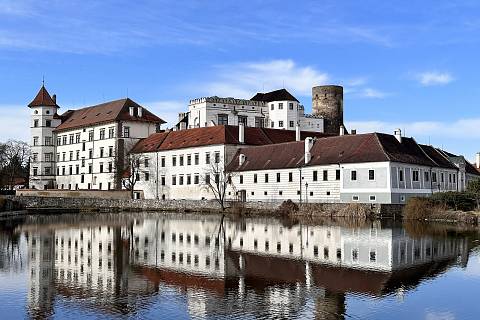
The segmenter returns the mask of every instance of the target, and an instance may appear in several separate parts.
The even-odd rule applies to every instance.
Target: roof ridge
[[[383,154],[387,157],[388,161],[392,161],[392,157],[389,154],[385,149],[379,138],[379,134],[381,133],[375,132],[374,131],[373,136],[374,136],[376,141],[380,147],[382,151]]]

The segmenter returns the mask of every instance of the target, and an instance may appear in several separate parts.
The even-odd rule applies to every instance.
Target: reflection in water
[[[472,243],[463,235],[436,237],[430,235],[410,237],[401,226],[388,226],[377,221],[363,227],[353,228],[334,225],[286,225],[271,219],[224,220],[217,216],[161,215],[124,215],[120,216],[99,216],[77,219],[67,216],[29,218],[13,228],[4,228],[0,233],[0,269],[28,262],[28,292],[27,311],[31,318],[42,318],[55,314],[56,299],[75,300],[85,308],[103,314],[130,315],[150,308],[156,297],[173,290],[182,297],[186,314],[176,315],[182,317],[290,318],[306,316],[321,319],[340,319],[349,313],[346,302],[347,294],[365,295],[366,299],[394,294],[401,301],[406,293],[426,279],[435,277],[453,265],[466,266]],[[27,248],[23,258],[17,244],[21,235],[27,241]]]

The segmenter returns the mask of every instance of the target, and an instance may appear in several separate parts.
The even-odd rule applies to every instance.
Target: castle
[[[312,114],[305,114],[304,108],[294,96],[285,89],[257,94],[249,100],[232,98],[206,97],[190,100],[187,112],[181,114],[173,130],[161,130],[163,120],[132,100],[122,99],[59,114],[55,95],[51,96],[43,85],[30,105],[32,122],[32,150],[30,187],[38,189],[95,190],[118,190],[123,188],[124,174],[130,175],[134,198],[157,199],[213,199],[216,195],[204,185],[213,180],[217,185],[223,179],[228,179],[229,183],[224,195],[226,200],[257,201],[266,202],[292,200],[311,202],[405,203],[409,197],[430,195],[438,191],[464,191],[469,182],[480,177],[479,171],[463,157],[430,146],[419,144],[412,138],[404,137],[399,129],[392,134],[372,133],[357,135],[353,129],[349,135],[344,126],[343,115],[343,88],[339,86],[318,86],[312,88]],[[211,173],[212,166],[222,169]]]

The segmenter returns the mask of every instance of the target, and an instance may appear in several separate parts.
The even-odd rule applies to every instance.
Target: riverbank
[[[30,197],[16,196],[14,197],[7,197],[7,201],[14,203],[10,206],[17,206],[24,209],[31,214],[40,214],[83,213],[102,212],[106,213],[119,212],[159,211],[178,212],[217,213],[222,213],[221,209],[217,201],[207,200],[194,201],[186,200],[134,200],[112,199],[77,198],[45,197]],[[402,206],[398,205],[370,204],[340,204],[336,203],[322,204],[317,203],[296,205],[296,208],[281,208],[282,204],[277,202],[252,202],[240,203],[229,203],[225,213],[249,216],[283,216],[312,217],[335,217],[372,218],[397,217],[401,215]]]

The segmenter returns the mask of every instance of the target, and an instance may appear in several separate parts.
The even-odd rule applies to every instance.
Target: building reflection
[[[470,246],[466,237],[438,237],[428,236],[412,238],[402,228],[385,226],[378,222],[355,228],[338,226],[286,225],[271,219],[222,220],[217,216],[164,215],[152,218],[140,216],[121,222],[89,222],[75,227],[57,222],[29,229],[28,224],[21,228],[27,231],[29,264],[29,287],[28,311],[33,318],[43,318],[53,313],[53,307],[57,296],[76,299],[87,308],[92,306],[105,312],[128,314],[142,308],[151,301],[151,297],[164,288],[173,288],[185,296],[187,309],[191,316],[208,318],[234,314],[270,318],[284,318],[300,316],[307,305],[314,305],[310,309],[318,319],[338,319],[344,316],[346,295],[357,294],[376,296],[395,294],[400,297],[424,280],[437,275],[453,264],[466,265]]]

